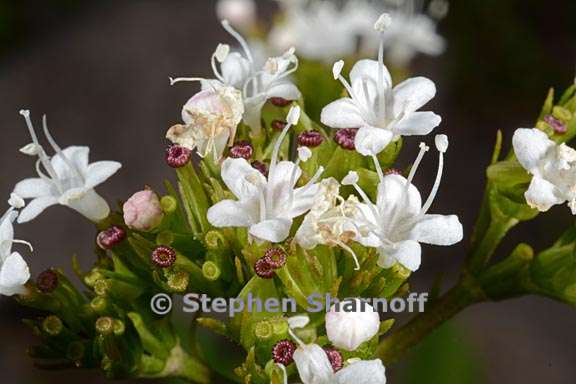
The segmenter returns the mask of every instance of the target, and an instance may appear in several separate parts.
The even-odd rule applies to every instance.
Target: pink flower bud
[[[162,222],[164,215],[157,194],[150,190],[144,190],[136,193],[130,197],[123,206],[124,220],[127,226],[133,229],[143,231],[149,231],[157,227]]]

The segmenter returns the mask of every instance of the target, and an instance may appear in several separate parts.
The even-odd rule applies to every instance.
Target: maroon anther
[[[50,270],[46,270],[38,275],[36,282],[36,284],[39,290],[44,293],[50,293],[54,291],[57,287],[59,282],[58,275],[54,271]]]
[[[247,159],[247,160],[251,158],[253,154],[253,148],[250,143],[249,143],[245,141],[241,141],[236,143],[232,148],[231,146],[229,153],[230,157],[235,158],[242,158]]]
[[[394,168],[389,168],[383,173],[386,175],[401,175],[401,172]]]
[[[348,150],[355,150],[355,138],[359,128],[345,128],[343,129],[339,129],[336,133],[334,139],[337,144],[341,147]]]
[[[292,102],[293,101],[289,100],[279,97],[271,97],[269,100],[274,106],[279,107],[285,107],[291,104]]]
[[[270,279],[274,277],[275,276],[275,272],[273,267],[268,263],[264,257],[258,259],[255,264],[254,267],[255,273],[260,277],[266,279]]]
[[[184,166],[190,161],[192,152],[191,150],[185,147],[177,145],[172,145],[166,149],[166,154],[165,158],[168,165],[173,168],[179,168]]]
[[[567,125],[558,119],[551,115],[547,115],[544,117],[544,121],[553,128],[554,132],[558,134],[563,134],[567,132]]]
[[[286,366],[290,365],[293,361],[293,356],[296,349],[296,344],[289,340],[281,340],[275,344],[272,350],[272,358],[275,363],[280,364]]]
[[[286,263],[286,253],[280,248],[270,248],[266,250],[263,259],[274,269],[278,269],[283,267]]]
[[[333,348],[329,347],[325,347],[324,350],[329,360],[332,367],[335,372],[339,371],[343,366],[343,358],[340,352]]]
[[[262,162],[258,161],[253,161],[251,164],[253,168],[254,168],[264,175],[266,178],[268,175],[268,168],[266,164]]]
[[[102,249],[107,250],[111,249],[117,245],[121,242],[126,238],[126,233],[124,229],[115,225],[99,233],[96,240],[98,246]]]
[[[167,268],[173,265],[176,260],[176,251],[168,246],[158,246],[152,253],[151,258],[152,262],[157,266],[161,268]]]
[[[316,131],[307,131],[299,134],[298,139],[298,144],[302,146],[311,147],[316,147],[320,145],[323,141],[323,138],[320,132]]]
[[[287,123],[287,122],[280,120],[273,120],[271,123],[272,130],[273,129],[279,131],[281,131],[286,127]]]

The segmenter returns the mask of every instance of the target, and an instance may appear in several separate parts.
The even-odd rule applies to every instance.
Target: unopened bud
[[[202,270],[203,276],[207,279],[211,281],[215,281],[216,280],[220,277],[221,273],[220,269],[214,262],[210,261],[206,261],[202,266]]]
[[[56,336],[60,334],[62,332],[63,328],[63,324],[60,318],[54,315],[50,315],[43,320],[42,325],[42,330],[48,334],[52,336]]]

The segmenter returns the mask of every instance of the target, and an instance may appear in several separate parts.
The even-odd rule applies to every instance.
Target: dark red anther
[[[251,158],[253,154],[253,148],[250,143],[249,143],[245,141],[241,141],[236,143],[232,148],[231,146],[229,153],[230,157],[235,158],[243,158],[247,160]]]
[[[334,348],[329,347],[325,347],[324,349],[332,367],[335,372],[339,371],[343,366],[343,358],[340,352]]]
[[[185,147],[177,145],[172,145],[166,149],[166,154],[165,158],[168,165],[173,168],[179,168],[184,166],[190,161],[192,152],[191,150]]]
[[[544,121],[553,128],[554,132],[558,134],[563,134],[567,132],[567,125],[558,119],[551,115],[547,115],[544,117]]]
[[[96,240],[98,246],[102,249],[107,250],[111,249],[123,241],[126,237],[126,233],[124,229],[115,225],[99,233]]]
[[[272,130],[273,129],[279,131],[281,131],[286,127],[287,123],[287,122],[280,120],[273,120],[271,123]]]
[[[269,100],[274,106],[279,107],[285,107],[291,104],[292,102],[293,101],[289,100],[279,97],[271,97]]]
[[[337,144],[341,147],[348,150],[355,150],[355,138],[359,128],[345,128],[343,129],[339,129],[336,133],[334,139]]]
[[[161,268],[167,268],[173,265],[176,260],[176,251],[168,246],[158,246],[152,253],[151,258],[152,262],[157,266]]]
[[[266,279],[270,279],[274,277],[275,276],[275,272],[273,267],[268,263],[264,257],[258,259],[255,264],[254,267],[255,273],[260,277]]]
[[[296,344],[289,340],[282,340],[275,344],[272,350],[272,358],[275,363],[280,364],[286,366],[290,365],[293,361],[293,356],[296,349]]]
[[[286,253],[280,248],[275,247],[267,249],[264,255],[263,259],[274,269],[278,269],[283,267],[286,263]]]
[[[302,146],[311,147],[316,147],[320,145],[323,141],[323,138],[320,132],[316,131],[307,131],[299,134],[298,139],[298,144]]]
[[[253,168],[257,169],[259,171],[266,177],[268,176],[268,168],[266,164],[260,161],[253,161],[251,164]]]
[[[44,293],[51,293],[57,288],[59,281],[57,273],[49,269],[39,274],[36,281],[36,284],[39,290]]]
[[[383,173],[386,175],[401,175],[401,172],[394,168],[389,168]]]

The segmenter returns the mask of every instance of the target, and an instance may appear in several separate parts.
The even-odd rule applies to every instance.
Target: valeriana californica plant
[[[447,163],[448,135],[427,136],[442,122],[437,114],[419,110],[436,95],[433,81],[417,76],[394,85],[384,61],[386,34],[400,18],[384,14],[375,20],[367,14],[355,22],[367,24],[380,45],[378,60],[361,59],[348,72],[341,61],[303,82],[294,49],[260,63],[246,42],[226,21],[221,24],[241,44],[238,52],[221,43],[211,58],[213,77],[172,79],[172,83],[188,80],[200,82],[201,88],[182,107],[182,123],[167,130],[171,143],[164,154],[167,168],[176,171],[177,185],[166,181],[164,193],[147,188],[126,199],[115,211],[93,189],[118,171],[120,164],[112,161],[88,163],[88,147],[59,148],[43,121],[44,134],[54,153],[50,157],[38,140],[28,111],[21,110],[33,141],[20,151],[35,158],[38,177],[21,181],[7,199],[10,206],[0,220],[0,295],[14,296],[21,304],[41,311],[41,317],[26,321],[42,339],[29,353],[42,367],[100,368],[109,379],[138,378],[166,379],[192,383],[233,382],[264,384],[386,384],[386,369],[426,336],[469,305],[527,294],[539,294],[576,305],[576,268],[573,261],[576,231],[571,227],[550,248],[537,254],[523,242],[509,255],[498,246],[511,228],[560,203],[575,209],[576,151],[565,143],[576,135],[576,86],[572,85],[556,103],[552,92],[534,128],[515,131],[511,153],[503,157],[501,132],[487,174],[486,192],[475,229],[463,227],[457,215],[441,215],[445,208],[437,201],[442,177],[452,177]],[[22,255],[12,250],[14,244],[29,243],[14,239],[14,224],[32,220],[50,205],[66,205],[95,223],[95,261],[87,272],[75,257],[72,266],[83,284],[81,291],[56,267],[42,272],[34,280]],[[468,257],[456,285],[398,328],[382,309],[365,303],[366,298],[392,299],[409,296],[411,274],[436,260],[422,244],[455,246],[472,233]],[[242,307],[227,319],[211,317],[207,311],[193,318],[191,327],[172,321],[168,300],[190,292],[221,299],[294,300],[294,309],[252,311]],[[432,141],[438,153],[438,168],[429,195],[422,195],[413,180]],[[214,343],[232,342],[242,347],[236,368],[223,365],[223,353],[213,354]],[[412,165],[397,160],[403,142],[419,135],[420,149]],[[341,298],[341,304],[326,303],[323,316],[308,310],[310,296]],[[238,14],[233,1],[226,1],[219,9],[240,25],[251,15]],[[338,100],[327,87],[336,77],[344,86],[349,96]],[[314,102],[325,99],[320,119],[313,118]],[[313,99],[299,93],[301,87],[314,88]]]

